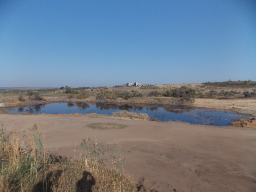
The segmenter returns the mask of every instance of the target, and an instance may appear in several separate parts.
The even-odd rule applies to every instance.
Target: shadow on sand
[[[91,174],[90,172],[85,171],[83,172],[83,176],[76,184],[76,192],[92,192],[92,186],[96,184],[94,183],[96,183],[94,178]]]
[[[63,171],[61,170],[56,170],[58,171],[50,172],[48,173],[45,180],[42,180],[40,181],[33,187],[32,192],[42,192],[46,191],[48,192],[52,192],[53,183],[58,182],[58,180],[61,175]]]
[[[40,181],[33,187],[32,192],[43,192],[48,191],[46,192],[51,192],[53,191],[52,187],[53,188],[54,183],[58,182],[59,179],[63,171],[61,170],[56,170],[58,171],[50,172],[48,173],[45,180],[42,180]],[[92,188],[94,184],[95,185],[96,182],[94,178],[90,172],[84,171],[83,174],[82,178],[76,183],[76,192],[92,192]]]

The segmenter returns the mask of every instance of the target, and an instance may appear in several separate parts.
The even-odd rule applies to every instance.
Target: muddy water
[[[12,113],[26,113],[43,114],[41,113],[50,114],[69,114],[80,113],[85,114],[90,113],[105,114],[112,115],[112,113],[124,110],[131,112],[140,113],[145,113],[149,115],[149,117],[154,117],[158,119],[158,121],[178,121],[187,122],[193,124],[199,124],[217,126],[229,126],[229,123],[234,121],[233,119],[247,118],[251,116],[242,115],[231,112],[218,111],[214,110],[199,109],[188,107],[182,106],[160,105],[130,105],[126,104],[122,105],[97,103],[92,104],[79,102],[77,103],[70,103],[59,103],[44,105],[36,105],[27,107],[23,107],[12,109],[6,109],[7,112]]]

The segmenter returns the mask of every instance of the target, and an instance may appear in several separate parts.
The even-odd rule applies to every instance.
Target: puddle
[[[199,109],[183,106],[159,105],[142,105],[138,104],[134,105],[126,104],[121,105],[115,104],[105,104],[101,103],[91,104],[80,102],[74,103],[68,102],[70,103],[58,103],[43,105],[36,105],[27,107],[23,107],[12,109],[6,109],[7,112],[12,113],[26,113],[43,114],[41,113],[50,114],[69,114],[80,113],[85,114],[90,113],[105,114],[112,115],[112,113],[124,110],[131,112],[140,113],[145,113],[149,115],[149,118],[153,116],[159,120],[157,121],[180,121],[189,123],[193,124],[197,124],[217,126],[229,126],[229,123],[235,121],[232,119],[248,118],[252,116],[241,115],[231,112],[217,111],[215,110]]]

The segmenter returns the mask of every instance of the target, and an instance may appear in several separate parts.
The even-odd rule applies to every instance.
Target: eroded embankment
[[[250,118],[236,119],[235,119],[237,122],[228,123],[231,125],[235,127],[245,127],[256,128],[256,117],[254,117]]]

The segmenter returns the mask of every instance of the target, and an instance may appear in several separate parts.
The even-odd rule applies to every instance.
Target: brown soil
[[[89,115],[58,116],[54,115],[22,115],[0,114],[0,124],[3,124],[7,131],[16,130],[22,135],[24,134],[29,135],[31,129],[35,123],[40,133],[45,137],[44,142],[49,150],[56,150],[59,154],[71,157],[79,157],[80,152],[78,147],[82,139],[89,137],[94,140],[103,145],[109,144],[113,145],[117,144],[126,160],[126,170],[138,184],[142,177],[145,179],[144,184],[147,188],[165,192],[182,191],[226,191],[241,191],[245,192],[250,191],[256,191],[256,163],[255,159],[256,155],[256,129],[231,127],[215,127],[199,125],[194,125],[172,122],[159,122],[138,120],[118,119],[107,116]],[[107,125],[108,128],[112,125],[122,125],[122,128],[115,129],[93,129],[87,126],[91,124]]]
[[[195,99],[194,103],[191,105],[195,107],[207,108],[216,109],[233,111],[238,113],[252,115],[252,116],[256,116],[256,99],[228,99],[224,100],[214,99]]]
[[[233,122],[229,124],[235,127],[247,127],[256,128],[256,117],[252,117],[254,118],[248,118],[238,119],[234,119],[239,122]]]
[[[5,109],[0,108],[0,114],[7,114],[9,113],[4,110]]]

